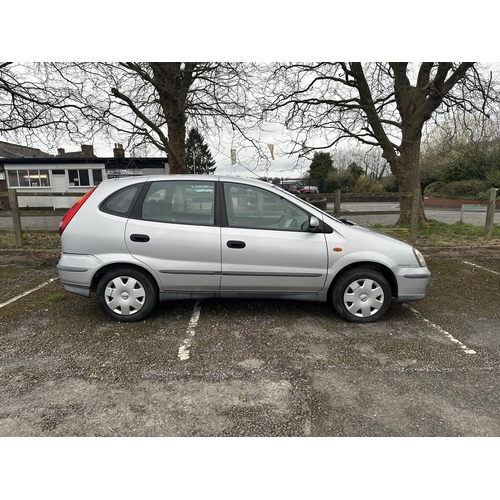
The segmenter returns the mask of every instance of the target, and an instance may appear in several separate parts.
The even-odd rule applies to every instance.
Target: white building
[[[58,156],[28,157],[0,158],[0,192],[10,188],[15,188],[18,192],[18,202],[20,208],[40,208],[65,209],[69,208],[81,197],[81,193],[86,192],[106,178],[169,173],[167,158],[125,158],[124,151],[120,143],[115,145],[113,158],[97,158],[94,154],[92,146],[82,144],[82,151],[67,153],[62,149],[58,149]],[[22,196],[23,193],[55,193],[49,196]],[[56,195],[63,192],[64,196]],[[5,205],[5,198],[1,201]]]

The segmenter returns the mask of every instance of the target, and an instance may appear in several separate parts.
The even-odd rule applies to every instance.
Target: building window
[[[93,182],[94,186],[98,185],[103,180],[102,171],[103,170],[93,169],[92,172]]]
[[[89,170],[85,169],[81,169],[77,170],[68,170],[69,180],[69,186],[90,186]]]
[[[8,174],[9,187],[50,187],[49,170],[29,169],[24,169],[26,170],[9,171]]]
[[[18,172],[16,171],[8,171],[8,183],[9,187],[18,187],[19,185]]]

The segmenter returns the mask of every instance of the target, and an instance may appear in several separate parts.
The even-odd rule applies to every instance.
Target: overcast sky
[[[23,11],[22,31],[18,23],[4,23],[2,29],[3,39],[8,41],[3,50],[5,59],[23,61],[189,60],[266,61],[329,60],[498,60],[497,21],[491,10],[491,2],[475,1],[473,9],[451,8],[448,3],[422,0],[408,12],[398,0],[360,1],[355,4],[317,1],[308,2],[306,11],[289,2],[272,2],[257,0],[242,8],[224,1],[201,2],[194,0],[181,6],[150,1],[125,9],[121,3],[90,0],[76,13],[67,9],[67,4],[60,1],[49,0],[45,2],[28,2],[29,8]],[[279,134],[261,135],[261,144],[275,143],[275,160],[257,164],[259,175],[286,175],[294,167],[298,177],[308,169],[308,162],[297,165],[297,158],[284,156]],[[217,166],[217,174],[250,175],[242,166],[232,166],[230,159],[231,139],[218,153],[210,144]],[[4,19],[14,19],[20,12],[17,4],[1,6]],[[94,143],[97,156],[112,156],[113,144]],[[68,151],[80,150],[80,144],[61,144]],[[239,149],[238,158],[242,165],[253,167],[244,161],[245,152]]]

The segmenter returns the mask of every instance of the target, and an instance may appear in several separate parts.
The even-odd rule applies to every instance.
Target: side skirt
[[[326,302],[328,297],[327,292],[307,293],[279,292],[239,292],[235,291],[227,292],[215,292],[161,291],[159,297],[160,301],[165,301],[201,299],[217,298],[238,299],[268,299],[289,300],[318,302]]]

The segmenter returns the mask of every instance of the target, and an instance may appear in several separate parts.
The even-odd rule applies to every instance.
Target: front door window
[[[280,196],[279,193],[275,193],[258,188],[240,184],[226,183],[224,189],[228,220],[228,226],[235,227],[292,231],[307,231],[309,227],[309,215],[303,210]]]

